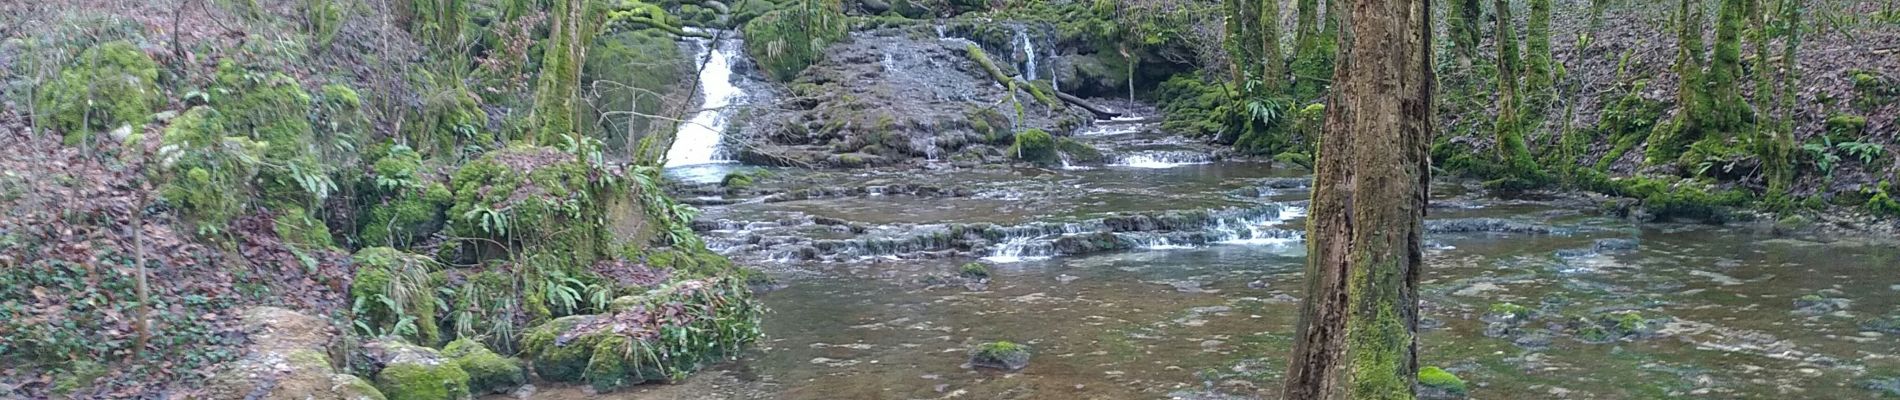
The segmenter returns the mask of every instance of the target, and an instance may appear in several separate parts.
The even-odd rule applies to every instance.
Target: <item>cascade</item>
[[[673,145],[667,152],[667,167],[732,162],[721,150],[723,135],[729,124],[730,106],[744,100],[745,91],[733,82],[732,60],[740,54],[743,44],[740,39],[731,37],[732,33],[716,32],[713,40],[698,38],[692,40],[701,49],[694,60],[703,65],[698,77],[702,102],[698,111],[686,122],[679,125]]]

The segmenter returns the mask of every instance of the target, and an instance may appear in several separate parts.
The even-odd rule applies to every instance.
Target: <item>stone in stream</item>
[[[1885,333],[1886,334],[1900,335],[1900,314],[1887,315],[1888,316],[1871,319],[1864,321],[1859,324],[1859,328],[1864,331]]]
[[[1438,400],[1461,399],[1466,398],[1468,388],[1464,381],[1455,375],[1436,366],[1427,366],[1419,370],[1417,378],[1418,385],[1417,395],[1419,399],[1431,399]]]
[[[1869,380],[1865,385],[1866,388],[1882,395],[1889,396],[1900,396],[1900,377],[1889,377],[1887,378],[1880,378]]]
[[[993,369],[1011,372],[1018,371],[1026,367],[1030,360],[1031,356],[1030,350],[1025,346],[1007,341],[999,341],[981,344],[970,352],[970,363],[971,367]]]
[[[1826,314],[1846,309],[1852,302],[1846,299],[1824,297],[1818,294],[1809,294],[1796,299],[1793,304],[1795,308],[1794,313],[1798,315],[1809,316],[1813,316]]]
[[[388,340],[368,343],[364,347],[363,357],[368,365],[382,366],[374,374],[375,386],[390,398],[426,400],[456,400],[470,397],[469,374],[456,362],[444,356],[434,349],[405,343],[399,340]]]

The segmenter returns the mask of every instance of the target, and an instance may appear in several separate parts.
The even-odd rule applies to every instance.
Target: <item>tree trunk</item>
[[[1307,290],[1283,393],[1285,399],[1318,400],[1343,399],[1412,399],[1416,374],[1417,283],[1422,260],[1420,242],[1429,178],[1433,75],[1429,0],[1355,0],[1341,8],[1344,27],[1333,80],[1334,90],[1319,154],[1308,236]]]

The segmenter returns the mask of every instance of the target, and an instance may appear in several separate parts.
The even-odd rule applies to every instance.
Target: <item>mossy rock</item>
[[[405,248],[429,237],[443,228],[446,223],[445,212],[455,199],[448,186],[440,182],[435,182],[425,173],[421,154],[407,146],[387,143],[380,151],[371,151],[381,156],[370,159],[372,173],[364,177],[358,185],[358,191],[366,201],[357,228],[360,245]]]
[[[1527,307],[1512,303],[1506,302],[1504,303],[1497,303],[1490,306],[1486,317],[1501,321],[1523,321],[1528,319],[1532,316],[1533,310]]]
[[[1046,132],[1038,129],[1029,129],[1016,134],[1015,140],[1008,152],[1013,158],[1043,166],[1059,165],[1061,161],[1055,138]]]
[[[1826,119],[1824,125],[1830,133],[1841,135],[1855,136],[1861,133],[1868,125],[1868,120],[1866,116],[1843,114],[1835,114]]]
[[[64,132],[66,145],[80,145],[94,132],[111,130],[126,125],[132,125],[135,131],[150,120],[154,110],[164,105],[164,94],[157,85],[159,67],[149,56],[130,42],[116,41],[101,44],[85,51],[52,81],[45,84],[40,92],[40,119]]]
[[[199,233],[210,235],[223,230],[231,220],[244,212],[254,193],[250,180],[260,167],[253,161],[262,158],[266,145],[242,136],[228,136],[223,115],[210,107],[195,107],[174,118],[165,129],[159,156],[165,178],[158,189],[159,197],[179,211],[186,220],[196,226]]]
[[[1455,375],[1436,366],[1428,366],[1418,370],[1417,381],[1420,388],[1420,398],[1433,399],[1449,399],[1464,398],[1468,393],[1467,383]]]
[[[433,284],[429,274],[432,262],[426,257],[407,253],[389,247],[373,247],[360,250],[352,257],[357,267],[350,290],[353,302],[363,305],[363,310],[356,314],[356,323],[373,330],[379,335],[400,335],[425,344],[439,343],[441,337],[435,317],[438,308]]]
[[[490,152],[464,166],[451,176],[451,185],[454,201],[447,214],[450,230],[455,236],[491,239],[478,246],[509,245],[533,245],[540,254],[551,255],[570,267],[591,265],[610,249],[614,237],[596,215],[605,215],[604,205],[612,198],[629,197],[624,187],[596,184],[594,170],[571,154],[548,147],[516,146]],[[507,249],[481,248],[476,253],[497,254]]]
[[[831,6],[812,7],[788,7],[764,13],[748,21],[743,28],[748,53],[770,77],[781,82],[790,81],[806,68],[823,57],[823,50],[833,42],[843,38],[847,30],[847,18],[837,9]]]
[[[1089,163],[1106,161],[1106,157],[1104,154],[1092,146],[1070,138],[1061,138],[1057,140],[1057,147],[1058,151],[1068,156],[1071,161],[1078,162]]]
[[[962,265],[959,269],[959,275],[967,278],[978,279],[988,279],[991,275],[990,269],[987,265],[977,262],[970,262]]]
[[[688,60],[692,55],[681,52],[675,37],[657,30],[634,30],[609,33],[598,37],[589,48],[583,73],[584,81],[601,81],[618,83],[603,86],[592,100],[597,106],[586,108],[587,120],[597,122],[584,126],[590,136],[607,139],[611,148],[631,147],[625,132],[649,134],[676,129],[676,124],[624,113],[629,110],[646,115],[659,115],[666,98],[683,88],[680,82],[693,80],[691,66],[698,60]],[[709,9],[701,9],[709,12],[700,15],[712,15]],[[617,109],[620,113],[607,113]]]
[[[382,368],[375,373],[374,385],[390,400],[459,400],[471,397],[469,384],[471,376],[460,367],[459,363],[444,357],[434,349],[393,341],[372,342],[365,346]]]
[[[524,353],[532,359],[536,375],[548,381],[586,383],[601,393],[654,380],[676,380],[710,362],[735,354],[744,345],[757,339],[759,309],[742,280],[730,278],[713,279],[676,281],[625,301],[617,301],[616,310],[609,313],[560,317],[529,330],[523,340]],[[662,317],[657,314],[675,310],[689,317],[683,318]]]
[[[973,349],[970,354],[970,363],[973,367],[993,369],[1005,371],[1017,371],[1025,368],[1028,364],[1032,355],[1028,347],[1008,341],[996,341],[982,344]]]
[[[469,375],[468,388],[474,394],[504,393],[528,382],[525,370],[519,360],[498,355],[478,342],[464,338],[449,343],[442,351],[442,355],[449,358]]]

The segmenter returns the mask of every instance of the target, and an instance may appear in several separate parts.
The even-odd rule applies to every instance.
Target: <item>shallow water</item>
[[[929,236],[951,224],[1070,223],[1127,214],[1187,212],[1298,204],[1308,196],[1296,172],[1252,163],[1216,162],[1163,168],[1100,168],[1073,170],[1002,168],[930,171],[777,172],[752,193],[733,196],[737,204],[705,207],[705,220],[723,221],[724,228],[702,232],[722,253],[766,269],[784,285],[760,295],[772,311],[764,320],[768,338],[746,356],[675,386],[646,387],[613,396],[628,398],[750,398],[817,399],[958,398],[1003,399],[1082,398],[1275,398],[1297,310],[1305,243],[1296,238],[1089,252],[996,264],[987,284],[955,276],[958,267],[1006,243],[942,244],[818,260],[787,258],[765,243]],[[1470,382],[1472,398],[1871,398],[1881,396],[1868,382],[1900,376],[1900,339],[1860,328],[1863,320],[1900,313],[1900,248],[1887,241],[1820,241],[1764,235],[1745,228],[1690,225],[1642,225],[1594,215],[1593,200],[1503,201],[1470,197],[1461,182],[1439,182],[1428,220],[1439,225],[1488,217],[1538,229],[1477,228],[1427,235],[1428,259],[1421,290],[1426,327],[1420,338],[1422,364],[1441,366]],[[1011,374],[966,367],[968,348],[992,339],[1025,343],[1036,353],[1026,369]],[[1572,322],[1624,311],[1638,311],[1648,323],[1648,333],[1609,340],[1586,340],[1575,333]],[[763,201],[760,196],[813,187],[885,187],[921,184],[957,195],[849,194],[790,201]],[[1487,332],[1486,311],[1502,301],[1537,309],[1535,318],[1505,333]],[[1840,306],[1800,312],[1796,299],[1813,294]],[[1276,229],[1300,230],[1304,220],[1269,221]],[[552,387],[542,391],[555,399],[576,393],[574,388]],[[1600,247],[1625,239],[1636,248]],[[815,217],[836,219],[828,225],[808,223]]]

